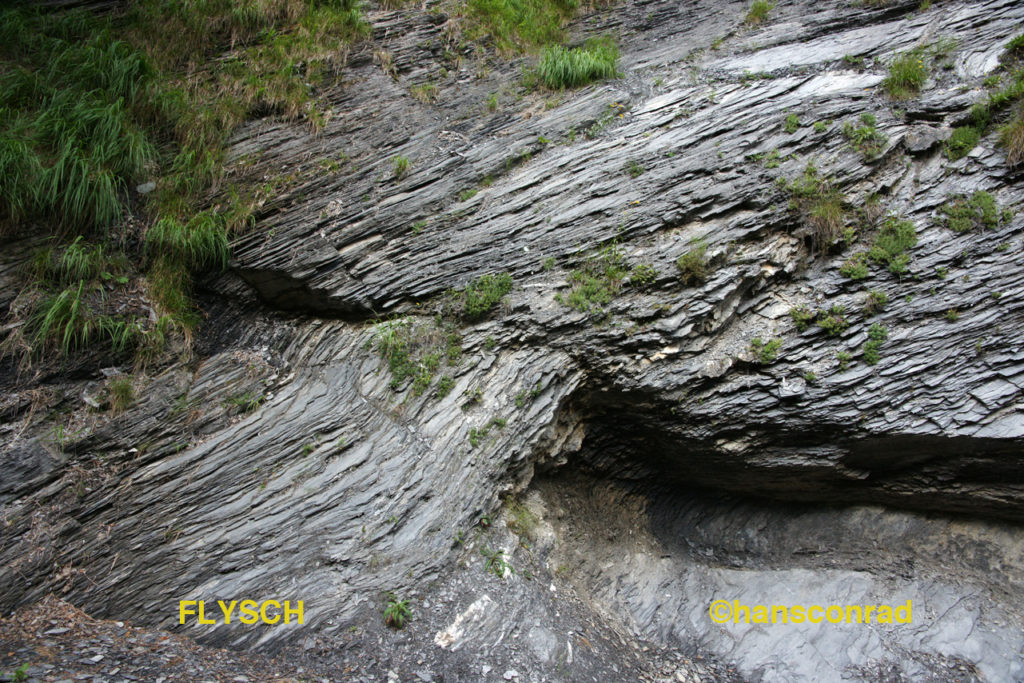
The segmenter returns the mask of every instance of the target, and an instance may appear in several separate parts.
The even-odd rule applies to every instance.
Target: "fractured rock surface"
[[[206,323],[194,357],[161,369],[125,414],[112,419],[81,408],[103,377],[56,379],[32,394],[4,378],[0,497],[0,603],[6,611],[55,593],[90,614],[178,631],[220,646],[294,649],[327,659],[341,647],[361,675],[409,680],[597,680],[659,678],[1010,680],[1021,678],[1021,523],[1024,488],[1024,239],[1024,216],[1014,216],[990,230],[956,233],[942,226],[937,210],[953,195],[990,191],[1002,207],[1023,207],[1024,187],[991,133],[964,159],[948,161],[941,143],[964,118],[1024,17],[1018,2],[996,0],[882,7],[780,3],[763,29],[743,28],[741,3],[630,2],[579,20],[574,36],[618,32],[624,77],[574,93],[502,97],[498,111],[488,112],[485,97],[522,71],[518,62],[477,73],[469,53],[440,80],[434,104],[412,98],[409,87],[437,80],[444,22],[414,10],[376,13],[373,41],[351,54],[343,79],[327,96],[333,113],[321,135],[269,119],[249,123],[232,142],[236,173],[275,188],[253,230],[237,241],[230,272],[205,282]],[[450,390],[393,388],[376,321],[398,315],[426,340],[447,291],[499,270],[511,273],[515,288],[488,320],[459,324],[461,358],[446,367]],[[827,603],[866,599],[922,605],[912,629],[756,629],[716,627],[706,619],[707,603],[723,594],[740,599]],[[818,249],[778,181],[802,176],[809,162],[844,195],[849,223],[878,197],[879,214],[844,251]],[[303,628],[178,625],[177,600],[303,599],[309,616]],[[624,285],[600,314],[566,307],[573,271],[604,247],[655,270],[647,287]],[[913,223],[918,242],[901,277],[874,263],[865,279],[851,280],[837,268],[866,247],[887,211]],[[892,53],[942,39],[958,41],[917,98],[893,104],[879,88]],[[521,545],[496,512],[502,495],[530,490],[546,535]],[[887,141],[877,159],[865,161],[840,132],[870,112]],[[834,336],[816,325],[798,332],[788,312],[798,305],[822,311],[841,305],[850,324]],[[394,634],[379,623],[387,592],[413,600],[413,622]],[[709,268],[704,282],[684,282],[675,261],[703,244]],[[0,265],[0,305],[7,306],[18,251],[13,244]],[[876,366],[861,355],[873,323],[888,331]],[[69,402],[79,409],[58,440],[46,411]],[[500,546],[512,569],[503,580],[484,568]],[[753,339],[782,341],[777,358],[761,363]],[[758,499],[731,507],[693,487]],[[868,289],[888,295],[884,309],[864,312]],[[391,53],[396,79],[375,63],[374,50]],[[391,159],[409,157],[410,171],[395,179]],[[802,122],[795,133],[784,132],[789,113]],[[793,501],[831,507],[788,509]]]

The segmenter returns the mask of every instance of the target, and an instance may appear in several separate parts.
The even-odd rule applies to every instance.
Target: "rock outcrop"
[[[675,676],[782,679],[1019,680],[1024,516],[1024,217],[1006,214],[988,229],[956,233],[943,225],[941,207],[958,196],[988,191],[1002,209],[1024,207],[1024,186],[991,135],[957,162],[943,155],[943,140],[961,123],[1024,17],[1018,2],[996,0],[875,6],[780,4],[762,29],[745,28],[742,4],[634,2],[595,12],[576,24],[577,35],[618,33],[623,77],[576,93],[516,94],[523,63],[491,63],[452,43],[444,15],[405,10],[376,14],[372,41],[350,55],[344,75],[327,96],[332,115],[319,135],[269,119],[250,123],[232,144],[235,174],[268,189],[255,227],[236,242],[230,271],[204,282],[206,322],[195,353],[149,377],[134,407],[113,419],[84,409],[103,378],[55,379],[29,392],[6,380],[0,496],[0,605],[9,610],[55,592],[90,614],[182,631],[204,642],[240,647],[301,648],[307,657],[342,651],[353,671],[371,678],[392,670],[400,680],[604,680]],[[914,629],[735,629],[710,623],[706,607],[716,598],[789,602],[916,601]],[[304,599],[308,618],[302,628],[177,625],[179,599]],[[790,198],[809,165],[841,198],[846,245],[825,246]],[[912,224],[916,241],[902,274],[866,258],[864,278],[852,279],[838,270],[884,230],[887,214]],[[879,86],[894,52],[942,43],[920,97],[893,103]],[[476,323],[453,317],[450,292],[496,271],[510,273],[515,286],[492,316]],[[382,335],[399,332],[413,350],[443,355],[422,378],[392,382]],[[598,279],[615,297],[586,311],[565,304],[581,269],[612,262],[632,274]],[[407,630],[393,634],[379,622],[386,592],[411,599],[415,615]],[[843,125],[865,126],[870,113],[884,142],[869,160],[843,135]],[[540,520],[521,540],[502,528],[518,512]],[[707,272],[701,277],[682,274],[676,261],[691,252]],[[504,496],[526,492],[526,508],[499,507]],[[411,96],[424,83],[437,89],[432,103]],[[803,331],[791,310],[819,312]],[[58,421],[47,410],[69,405],[77,412]],[[398,155],[411,160],[406,174],[392,172]]]

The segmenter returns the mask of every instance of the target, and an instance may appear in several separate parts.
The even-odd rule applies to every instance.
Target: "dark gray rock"
[[[172,629],[214,644],[269,649],[295,647],[374,679],[496,680],[514,669],[522,680],[942,679],[953,665],[964,680],[1019,678],[1024,467],[1024,221],[1018,216],[984,232],[952,233],[937,218],[949,196],[989,190],[1003,207],[1020,207],[1024,189],[991,135],[957,163],[935,152],[943,130],[960,124],[1024,14],[1018,2],[997,0],[883,7],[779,5],[764,29],[742,28],[743,4],[644,2],[598,12],[573,35],[617,31],[625,77],[571,93],[504,97],[493,114],[482,103],[523,67],[448,65],[435,105],[412,99],[408,88],[438,78],[443,25],[412,10],[374,13],[374,41],[351,56],[345,79],[326,95],[332,116],[321,135],[267,118],[243,127],[231,146],[240,170],[279,188],[235,249],[230,274],[205,281],[202,298],[209,320],[189,358],[153,374],[132,410],[114,419],[79,413],[65,463],[43,458],[49,423],[13,392],[5,399],[4,458],[22,468],[3,485],[0,604],[5,610],[57,591],[89,612]],[[512,273],[516,286],[494,317],[459,327],[463,359],[438,371],[453,380],[447,395],[397,386],[375,347],[381,317],[402,318],[428,344],[446,291],[498,270]],[[916,600],[926,609],[911,629],[792,631],[716,628],[705,619],[708,601],[723,593],[747,600]],[[810,162],[843,193],[854,245],[822,253],[777,181],[802,175]],[[645,288],[625,284],[599,315],[565,307],[573,270],[609,244],[632,266],[650,265],[656,276]],[[179,599],[303,599],[304,627],[177,624]],[[920,99],[894,104],[879,89],[892,54],[941,37],[957,38],[952,70],[935,72]],[[866,279],[852,281],[837,271],[851,254],[868,248],[886,211],[912,221],[919,240],[901,277],[875,263]],[[496,525],[501,498],[526,492],[540,512],[540,540],[520,540]],[[887,141],[878,159],[865,161],[840,130],[871,111]],[[817,326],[798,332],[788,312],[800,304],[816,310],[843,305],[850,325],[832,337]],[[383,627],[380,614],[388,591],[414,601],[414,623],[400,632]],[[710,272],[701,283],[683,283],[676,262],[697,240],[706,246]],[[888,330],[876,366],[862,356],[873,323]],[[500,550],[513,568],[502,578],[484,570],[483,552]],[[782,341],[776,360],[764,363],[750,346],[753,339]],[[390,51],[397,81],[372,60],[373,49]],[[884,309],[864,311],[869,289],[888,295]],[[723,503],[695,487],[763,501]],[[394,179],[391,158],[409,157],[410,172]],[[802,123],[792,135],[783,128],[790,112]],[[67,381],[64,394],[78,397],[84,384]]]

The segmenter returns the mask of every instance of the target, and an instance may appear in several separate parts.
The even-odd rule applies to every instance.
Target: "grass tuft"
[[[889,74],[882,84],[885,89],[892,98],[899,100],[909,99],[917,95],[927,78],[929,70],[925,64],[925,55],[923,49],[919,48],[910,51],[898,54],[890,65]]]
[[[756,26],[766,21],[771,10],[775,8],[775,3],[764,0],[755,0],[750,7],[744,20],[744,23],[749,26]]]
[[[558,45],[547,47],[543,50],[537,70],[540,81],[544,86],[552,90],[577,88],[599,80],[615,78],[619,75],[616,66],[618,58],[618,50],[613,40],[607,37],[589,39],[582,47],[568,48]]]

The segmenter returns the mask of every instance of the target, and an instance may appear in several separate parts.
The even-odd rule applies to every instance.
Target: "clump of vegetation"
[[[954,135],[947,144],[947,155],[952,159],[959,158],[968,153],[995,124],[998,128],[998,143],[1007,150],[1007,165],[1014,166],[1024,160],[1024,109],[1019,105],[1024,99],[1024,56],[1019,47],[1024,36],[1017,36],[1008,43],[1001,59],[1003,63],[1002,69],[1009,77],[1005,86],[999,88],[1001,80],[1000,74],[995,74],[986,81],[986,86],[993,88],[986,100],[975,104],[971,109],[969,123],[954,130]],[[1014,111],[1008,120],[1001,117],[1005,111]]]
[[[799,118],[796,114],[791,113],[786,117],[785,122],[784,129],[787,134],[792,134],[796,132],[801,125]]]
[[[898,100],[907,99],[917,95],[927,78],[928,74],[928,69],[925,63],[925,51],[922,47],[897,55],[890,65],[888,77],[883,81],[882,85],[891,97]]]
[[[818,326],[825,330],[828,335],[833,336],[840,334],[848,328],[850,323],[845,314],[845,307],[835,303],[826,314],[819,314],[817,321]]]
[[[636,178],[643,174],[645,170],[640,164],[635,161],[633,161],[626,165],[625,170],[626,174],[633,178]]]
[[[917,244],[917,236],[913,223],[894,216],[889,216],[883,222],[868,253],[868,257],[874,262],[887,265],[891,273],[898,274],[906,272],[910,257],[906,252]]]
[[[939,219],[942,224],[956,232],[968,232],[974,230],[994,229],[1002,222],[1006,222],[1012,218],[1012,212],[1000,212],[998,205],[993,195],[984,191],[977,191],[969,197],[963,196],[953,198],[939,208]]]
[[[513,282],[510,274],[505,272],[494,274],[485,274],[466,287],[462,294],[464,299],[463,312],[463,317],[468,320],[473,321],[481,319],[490,313],[493,308],[511,291]]]
[[[393,176],[397,179],[403,177],[410,167],[410,160],[404,156],[399,155],[392,158],[393,172]]]
[[[453,330],[451,321],[440,316],[430,323],[415,323],[410,319],[399,318],[380,322],[375,325],[373,336],[367,344],[376,346],[377,353],[387,362],[392,379],[390,385],[392,390],[399,391],[411,377],[414,395],[419,395],[425,392],[431,384],[436,373],[444,362],[451,366],[457,366],[461,359],[461,336]]]
[[[820,176],[815,166],[809,162],[802,175],[790,182],[780,179],[780,184],[788,190],[791,196],[790,210],[799,214],[804,225],[808,227],[815,246],[819,249],[825,249],[832,245],[839,238],[846,217],[844,208],[845,196],[833,186],[831,181]]]
[[[580,267],[570,272],[569,279],[572,288],[567,298],[557,295],[555,299],[581,312],[599,311],[616,296],[627,273],[625,260],[616,244],[610,244],[596,254],[587,257]]]
[[[957,308],[951,308],[946,311],[945,316],[948,321],[953,322],[958,321],[960,314]]]
[[[817,311],[812,310],[804,304],[790,309],[789,313],[798,331],[803,332],[813,323],[817,316]]]
[[[657,270],[652,266],[648,264],[637,264],[631,271],[629,279],[631,285],[638,288],[646,287],[652,284],[657,278]]]
[[[25,316],[54,324],[57,312],[71,313],[60,347],[69,351],[101,345],[119,354],[131,339],[141,363],[159,353],[166,337],[173,333],[187,342],[197,322],[190,296],[193,272],[226,264],[229,232],[250,225],[256,192],[242,192],[223,180],[227,139],[236,126],[255,113],[308,122],[313,129],[324,123],[313,99],[343,45],[363,35],[367,29],[353,0],[310,3],[282,2],[250,3],[242,10],[226,0],[180,3],[140,0],[114,18],[82,10],[54,11],[25,6],[0,11],[0,111],[0,223],[6,231],[23,231],[29,224],[49,225],[60,240],[84,239],[111,253],[110,244],[128,245],[131,266],[103,280],[124,285],[145,275],[145,285],[101,296],[93,286],[93,275],[71,282],[30,281],[26,289],[40,292],[35,304],[24,308]],[[118,315],[112,311],[140,309],[155,308],[158,317]],[[161,179],[137,192],[133,188],[147,176]],[[53,341],[47,332],[31,340],[37,343]],[[126,222],[129,203],[135,220]]]
[[[468,438],[471,448],[476,448],[490,432],[491,427],[495,427],[500,430],[506,425],[507,421],[502,418],[494,418],[482,427],[471,427],[468,434]]]
[[[809,384],[816,384],[818,379],[816,374],[812,371],[808,370],[803,375],[805,382]]]
[[[888,141],[887,137],[876,129],[877,119],[873,114],[866,112],[860,115],[860,127],[849,121],[843,124],[842,133],[852,148],[859,152],[866,161],[876,159]]]
[[[582,47],[568,48],[556,44],[543,49],[537,69],[538,80],[547,88],[554,90],[578,88],[593,82],[617,77],[618,48],[610,37],[588,39]]]
[[[944,150],[947,157],[952,161],[957,160],[967,155],[977,145],[980,140],[981,135],[977,128],[968,125],[954,128],[950,137],[944,144]]]
[[[839,270],[842,275],[854,280],[865,279],[870,273],[868,263],[868,256],[867,252],[859,252],[854,254],[849,258],[840,266]]]
[[[543,385],[539,382],[535,386],[528,390],[524,390],[517,393],[514,399],[517,408],[524,408],[528,401],[532,401],[542,393],[543,389]]]
[[[507,571],[511,571],[512,567],[505,558],[503,550],[493,550],[488,547],[482,547],[479,552],[485,557],[484,568],[485,571],[493,574],[499,578],[503,579]]]
[[[759,25],[766,21],[771,10],[775,8],[775,3],[767,0],[756,0],[751,5],[744,20],[745,24],[752,27]]]
[[[751,341],[750,348],[757,354],[760,364],[765,365],[773,363],[777,358],[780,349],[782,345],[782,340],[777,338],[764,342],[759,338],[755,338]]]
[[[843,351],[837,351],[836,355],[840,370],[845,370],[848,366],[851,359],[850,353]]]
[[[868,291],[863,308],[865,314],[872,315],[884,309],[888,302],[888,295],[882,291],[873,289]]]
[[[706,256],[707,247],[702,241],[697,240],[694,247],[679,257],[676,262],[677,267],[680,272],[682,281],[684,285],[691,285],[705,282],[708,272],[709,261]]]
[[[469,39],[489,43],[500,53],[509,55],[530,51],[536,48],[561,42],[564,37],[563,25],[574,15],[579,5],[571,0],[469,0],[459,8],[463,12],[460,24],[464,33]]]
[[[257,409],[265,400],[264,396],[255,392],[250,391],[235,396],[229,397],[225,402],[227,405],[237,407],[243,413],[250,413]]]
[[[411,609],[407,600],[400,599],[393,593],[388,593],[385,607],[383,613],[384,624],[391,628],[398,629],[403,628],[405,624],[411,617]]]
[[[887,331],[881,324],[873,323],[869,330],[869,339],[865,344],[863,352],[863,359],[869,365],[874,365],[878,363],[880,358],[879,350],[886,339],[888,335]]]
[[[126,377],[120,377],[111,381],[108,386],[108,392],[111,411],[116,414],[122,413],[131,405],[135,398],[134,389],[130,378]]]

